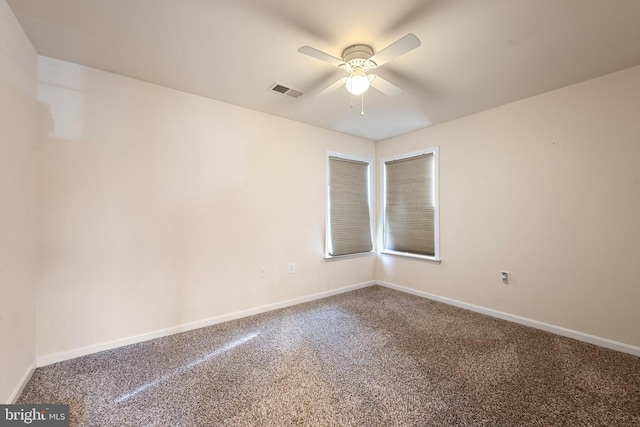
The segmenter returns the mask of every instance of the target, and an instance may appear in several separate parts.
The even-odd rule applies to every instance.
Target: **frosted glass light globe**
[[[360,95],[368,89],[370,85],[369,79],[362,70],[355,70],[351,76],[348,79],[346,83],[346,88],[351,94],[356,95]]]

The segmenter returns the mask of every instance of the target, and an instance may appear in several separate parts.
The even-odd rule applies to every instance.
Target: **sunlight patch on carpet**
[[[129,399],[145,391],[171,379],[176,376],[184,372],[210,360],[215,357],[232,349],[253,339],[258,336],[258,333],[251,333],[253,334],[248,334],[202,357],[179,368],[168,374],[164,375],[156,380],[143,385],[130,392],[123,395],[114,400],[114,403],[120,403]]]

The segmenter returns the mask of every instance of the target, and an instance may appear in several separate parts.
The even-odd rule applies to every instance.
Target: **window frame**
[[[435,146],[428,148],[402,154],[385,157],[380,160],[381,180],[380,179],[381,195],[381,202],[379,215],[380,221],[380,230],[378,244],[379,249],[378,253],[388,255],[392,255],[420,259],[439,263],[441,261],[440,254],[440,233],[439,220],[440,216],[439,183],[439,146]],[[433,176],[434,213],[434,256],[415,253],[390,250],[385,248],[385,239],[387,187],[387,178],[386,163],[392,161],[401,160],[428,154],[433,154],[434,158]]]
[[[332,151],[326,151],[325,156],[325,237],[324,260],[333,260],[367,256],[376,254],[375,215],[374,190],[374,160],[371,158],[353,155]],[[368,167],[367,176],[368,202],[369,214],[369,224],[371,236],[372,250],[367,252],[363,252],[341,255],[330,255],[330,248],[332,247],[331,232],[330,201],[330,157],[335,157],[348,160],[367,163]]]

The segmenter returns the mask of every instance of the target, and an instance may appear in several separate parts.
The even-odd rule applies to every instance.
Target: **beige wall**
[[[43,144],[40,181],[41,191],[38,221],[41,256],[38,285],[37,355],[45,356],[116,340],[373,280],[375,257],[324,262],[325,150],[375,158],[374,143],[101,71],[40,56],[39,65],[39,100],[50,107],[53,123]],[[259,267],[267,267],[268,278],[259,279]],[[288,263],[296,263],[296,274],[288,275]]]
[[[9,402],[14,396],[23,378],[29,374],[34,363],[35,321],[35,251],[34,214],[36,203],[36,154],[40,117],[35,95],[36,91],[36,54],[5,1],[0,0],[0,402]]]
[[[441,264],[381,255],[375,276],[380,280],[635,346],[640,345],[640,134],[640,66],[378,143],[377,158],[440,145]],[[500,282],[499,270],[510,270],[512,283],[507,286]]]

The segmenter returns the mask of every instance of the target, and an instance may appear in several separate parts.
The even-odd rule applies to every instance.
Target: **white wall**
[[[42,150],[38,220],[41,256],[38,277],[37,355],[45,357],[94,346],[192,322],[374,280],[375,257],[324,262],[325,149],[375,158],[375,143],[77,65],[41,56],[39,61],[39,100],[50,107],[52,124]],[[267,267],[268,278],[259,278],[259,267]],[[296,263],[296,273],[288,275],[288,262]]]
[[[16,395],[23,380],[30,375],[34,362],[35,322],[35,231],[36,159],[40,114],[35,97],[36,89],[36,54],[13,14],[4,0],[0,0],[0,402],[10,402]]]
[[[634,346],[640,345],[640,66],[378,143],[378,159],[436,145],[440,146],[441,264],[381,255],[376,272],[376,279]],[[500,282],[499,270],[511,271],[511,284],[506,286]]]

